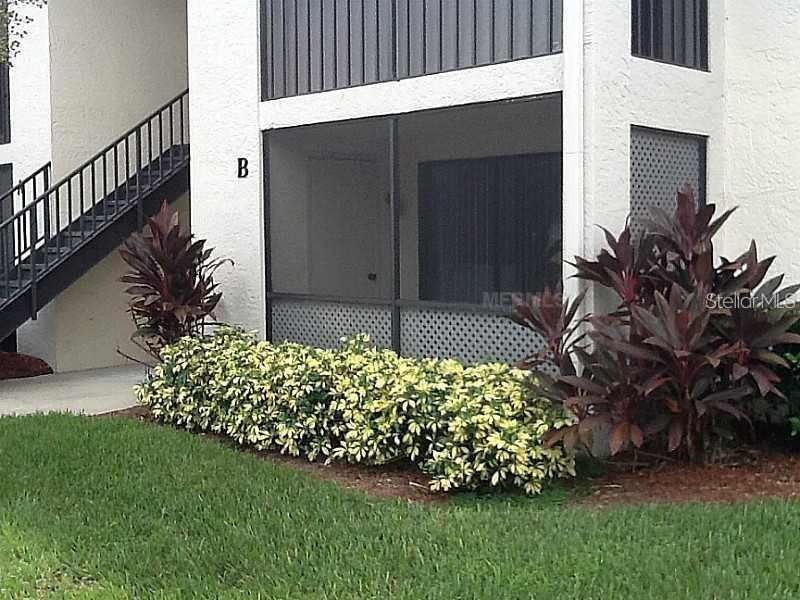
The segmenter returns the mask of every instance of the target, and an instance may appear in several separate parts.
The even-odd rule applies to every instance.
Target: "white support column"
[[[188,0],[190,114],[192,164],[191,171],[192,231],[214,248],[216,257],[229,257],[235,260],[235,266],[223,268],[216,272],[223,298],[217,312],[217,318],[265,334],[265,265],[261,135],[259,127],[260,73],[259,46],[259,3],[255,1],[229,0]],[[240,159],[246,160],[246,169],[240,170]]]
[[[584,0],[573,0],[564,3],[563,14],[563,84],[562,105],[563,165],[563,258],[571,261],[575,255],[583,255],[586,236],[584,210],[584,161],[585,157],[584,138]],[[564,269],[564,294],[573,298],[581,289],[580,281],[569,278],[575,270],[565,264]]]

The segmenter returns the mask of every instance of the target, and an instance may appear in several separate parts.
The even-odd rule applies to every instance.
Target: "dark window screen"
[[[561,284],[561,232],[562,162],[560,153],[547,153],[419,163],[419,288],[421,300],[481,304],[495,293],[530,293]]]
[[[12,259],[14,252],[14,243],[13,236],[9,235],[10,228],[7,227],[0,230],[0,264],[7,265]],[[13,187],[13,170],[11,164],[0,165],[0,196],[4,194]],[[4,200],[0,200],[0,222],[1,222],[13,215],[13,196]],[[13,352],[17,350],[16,341],[16,334],[13,334],[4,340],[0,339],[0,351]],[[1,274],[5,266],[0,271]]]
[[[653,59],[683,66],[702,69],[708,69],[708,0],[632,0],[631,11],[632,35],[632,53],[636,56]]]
[[[14,243],[13,235],[11,235],[11,227],[5,227],[0,230],[0,265],[6,265],[10,263],[13,257]],[[13,172],[11,164],[0,165],[0,196],[6,194],[13,186]],[[14,197],[10,196],[4,199],[0,199],[0,224],[14,214],[13,198]],[[4,272],[0,269],[0,273]]]

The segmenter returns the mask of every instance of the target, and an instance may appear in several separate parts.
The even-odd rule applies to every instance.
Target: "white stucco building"
[[[414,355],[448,355],[468,360],[517,359],[538,342],[503,318],[508,293],[534,292],[563,280],[568,293],[578,289],[559,259],[595,253],[604,243],[597,224],[619,231],[631,209],[637,216],[650,205],[669,206],[677,189],[689,182],[704,201],[741,208],[721,235],[721,252],[734,253],[754,236],[762,254],[777,254],[776,267],[800,279],[793,220],[800,179],[794,142],[800,127],[800,10],[793,1],[739,2],[728,0],[401,0],[50,0],[48,13],[39,13],[37,28],[47,21],[50,53],[40,51],[43,36],[32,35],[24,54],[50,93],[32,92],[25,103],[48,124],[29,135],[52,140],[52,150],[22,162],[30,169],[52,156],[53,187],[28,221],[42,222],[45,205],[54,230],[34,236],[45,249],[57,231],[81,221],[81,209],[63,204],[69,191],[100,207],[104,220],[83,237],[66,236],[65,256],[42,266],[42,278],[32,298],[23,275],[4,294],[0,275],[0,324],[38,316],[19,331],[19,345],[64,371],[119,363],[130,333],[115,246],[161,196],[177,202],[195,233],[236,265],[218,273],[224,295],[217,317],[273,338],[332,345],[343,335],[367,331],[377,343]],[[14,109],[14,66],[12,70],[12,133],[18,118]],[[14,180],[27,174],[14,166]]]
[[[10,187],[25,178],[32,177],[38,192],[42,192],[49,182],[51,153],[50,132],[51,127],[48,16],[46,7],[39,9],[26,6],[20,8],[22,16],[29,16],[34,19],[26,28],[27,36],[19,54],[13,58],[13,67],[4,64],[0,78],[0,158],[0,195],[5,194]],[[8,217],[20,207],[21,197],[4,197],[0,202],[0,221]]]

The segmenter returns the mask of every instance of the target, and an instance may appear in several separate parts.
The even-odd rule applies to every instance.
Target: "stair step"
[[[18,293],[21,288],[27,288],[31,280],[28,279],[23,281],[21,285],[18,281],[9,281],[7,285],[5,281],[0,281],[0,306],[2,306],[3,301],[15,294]]]
[[[103,213],[98,213],[94,215],[89,214],[85,215],[71,223],[70,228],[73,232],[79,232],[84,231],[88,234],[93,231],[93,229],[101,226],[112,219]]]
[[[48,254],[65,254],[69,252],[69,248],[62,243],[57,245],[51,240],[52,245],[48,245],[46,248]],[[39,248],[36,252],[41,252],[43,248]]]
[[[58,235],[58,240],[55,236],[50,240],[50,244],[57,246],[62,246],[66,243],[69,244],[71,239],[73,244],[76,243],[75,240],[81,240],[92,233],[84,229],[83,235],[81,230],[62,230]]]
[[[131,206],[131,202],[127,200],[121,200],[117,201],[109,200],[102,204],[98,204],[95,208],[95,215],[101,217],[107,214],[115,215],[122,212]],[[91,221],[91,212],[83,216]]]

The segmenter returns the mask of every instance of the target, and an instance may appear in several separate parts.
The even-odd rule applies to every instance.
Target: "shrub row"
[[[432,477],[431,489],[441,491],[487,487],[517,487],[529,494],[538,493],[547,479],[574,474],[574,457],[559,446],[546,447],[542,439],[548,431],[571,423],[568,417],[531,391],[530,374],[498,363],[467,367],[453,360],[420,360],[402,357],[391,351],[374,349],[364,335],[346,341],[341,349],[317,349],[291,343],[273,344],[255,341],[251,335],[225,327],[209,338],[185,338],[164,350],[161,363],[137,390],[138,400],[149,408],[157,419],[189,429],[224,433],[243,445],[329,461],[336,459],[368,464],[380,464],[403,458],[411,459]]]

